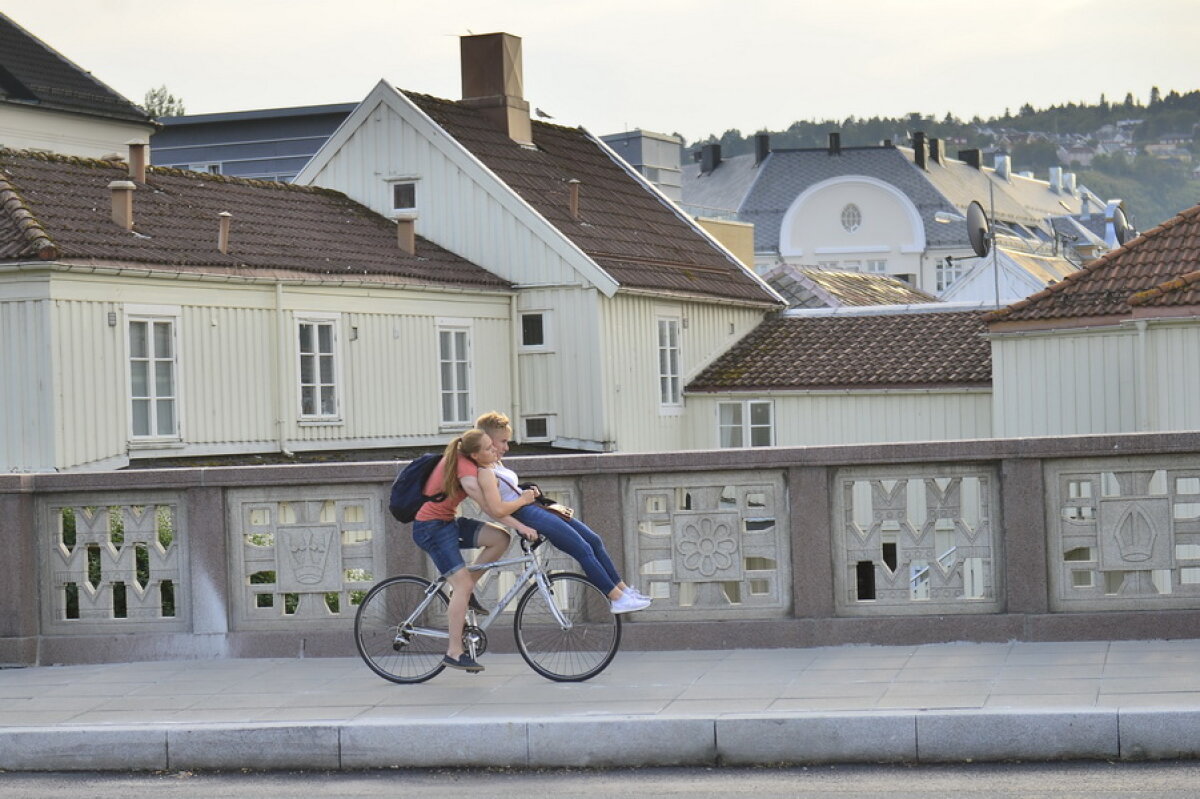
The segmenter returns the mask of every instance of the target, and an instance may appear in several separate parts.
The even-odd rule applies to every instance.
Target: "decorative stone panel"
[[[994,468],[969,465],[926,466],[908,465],[838,470],[834,485],[834,540],[836,611],[842,616],[931,615],[996,612],[1000,610],[1000,559],[996,530],[1001,529],[995,516],[999,507],[998,484]]]
[[[1116,458],[1046,462],[1048,544],[1052,609],[1062,611],[1123,609],[1200,608],[1200,465],[1194,459],[1165,456],[1156,458]]]
[[[264,489],[231,489],[227,494],[231,604],[234,630],[297,630],[351,627],[358,604],[376,581],[385,578],[383,500],[379,486],[353,486],[321,487],[307,486]]]
[[[726,472],[638,475],[624,480],[625,534],[627,572],[655,601],[650,609],[637,614],[643,618],[700,619],[743,618],[776,618],[786,615],[790,605],[791,583],[790,523],[784,475],[776,471],[734,471]]]
[[[178,493],[116,493],[54,496],[40,500],[38,509],[42,579],[42,632],[60,634],[98,634],[136,632],[181,632],[190,630],[186,534],[186,524],[180,513],[182,502]]]

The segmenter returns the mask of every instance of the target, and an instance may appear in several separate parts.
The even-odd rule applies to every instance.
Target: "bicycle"
[[[487,630],[524,588],[513,615],[513,628],[518,651],[532,669],[552,681],[571,682],[584,681],[602,672],[614,658],[621,639],[621,618],[611,612],[609,599],[580,573],[548,571],[537,549],[546,540],[542,537],[533,543],[521,538],[522,555],[468,568],[473,571],[488,571],[508,566],[524,566],[522,573],[490,612],[481,619],[469,609],[463,635],[465,650],[474,658],[488,650]],[[357,609],[354,626],[357,650],[370,669],[383,678],[398,683],[419,683],[430,679],[444,670],[443,658],[449,634],[445,616],[448,603],[444,576],[432,581],[413,574],[390,577],[372,588]]]

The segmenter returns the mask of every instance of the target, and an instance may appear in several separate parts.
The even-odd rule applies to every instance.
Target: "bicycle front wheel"
[[[431,582],[420,577],[404,575],[388,579],[372,588],[358,608],[354,626],[356,643],[360,656],[374,672],[385,679],[399,683],[418,683],[432,678],[443,670],[442,659],[447,647],[446,613],[448,600],[439,589],[419,615],[416,611],[426,597]]]
[[[556,573],[548,576],[551,597],[546,596],[536,583],[524,593],[515,612],[514,631],[519,652],[531,668],[548,679],[559,681],[583,681],[603,671],[615,656],[620,642],[621,619],[611,612],[609,599],[582,575],[571,573]],[[559,610],[557,617],[549,601]]]

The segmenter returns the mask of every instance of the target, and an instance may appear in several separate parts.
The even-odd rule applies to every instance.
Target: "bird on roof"
[[[553,119],[554,117],[548,113],[539,108],[535,108],[535,114],[540,118],[549,119]]]

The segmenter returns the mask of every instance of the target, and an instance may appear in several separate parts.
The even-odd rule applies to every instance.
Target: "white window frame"
[[[945,291],[964,275],[965,271],[963,264],[964,256],[956,257],[948,256],[952,258],[950,267],[946,265],[945,257],[935,261],[936,291]]]
[[[135,306],[124,307],[125,363],[125,383],[127,394],[127,428],[132,446],[153,446],[164,443],[178,442],[182,440],[182,401],[179,349],[179,326],[181,313],[179,306]],[[151,366],[147,371],[147,397],[134,397],[133,390],[134,357],[132,349],[132,327],[136,324],[147,324],[147,356],[138,360],[147,360]],[[171,353],[169,358],[159,357],[155,349],[154,324],[166,323],[170,325]],[[159,396],[154,364],[165,363],[171,364],[172,394],[168,397]],[[157,432],[160,402],[171,401],[174,418],[174,431],[166,434]],[[150,432],[139,434],[135,431],[134,404],[137,400],[147,402],[147,418]]]
[[[660,410],[668,412],[679,412],[683,406],[683,343],[682,338],[683,320],[681,315],[666,315],[661,313],[656,316],[655,325],[655,363],[657,392]],[[671,348],[669,340],[664,344],[663,332],[675,331],[675,345]],[[674,351],[673,371],[670,355]]]
[[[438,383],[438,404],[440,425],[444,428],[462,429],[464,425],[468,427],[473,423],[474,413],[473,324],[470,319],[443,319],[437,319],[436,356]],[[447,373],[446,368],[447,361],[443,358],[443,335],[463,334],[465,353],[451,353],[456,357],[448,363],[462,363],[464,367],[462,378],[466,383],[465,387],[458,384],[457,369]],[[445,402],[448,393],[457,396],[465,396],[466,404],[465,412],[459,417],[447,416]],[[452,376],[452,382],[449,386],[445,379]]]
[[[552,318],[553,314],[550,310],[533,308],[534,309],[525,309],[518,312],[518,326],[519,346],[520,352],[549,352],[554,350]],[[524,340],[524,317],[537,315],[541,317],[542,323],[543,343],[534,345],[526,344]]]
[[[387,187],[386,206],[389,210],[389,214],[393,217],[403,216],[408,217],[418,213],[421,203],[421,197],[420,180],[413,176],[399,176],[386,179],[385,182]],[[395,203],[395,191],[397,186],[403,184],[411,184],[413,188],[413,205],[409,207],[398,207]]]
[[[865,272],[872,274],[887,274],[887,259],[867,259]]]
[[[718,448],[748,448],[776,445],[774,403],[770,400],[723,400],[717,402],[716,415]],[[755,425],[752,420],[754,406],[767,407],[770,422],[766,425]],[[740,418],[736,424],[725,424],[722,418],[722,410],[726,407],[737,408]],[[733,444],[725,444],[722,433],[727,429],[736,431],[741,443],[737,445]],[[753,443],[755,429],[764,429],[768,430],[768,441],[764,443]]]
[[[854,233],[862,227],[863,217],[860,207],[855,203],[851,202],[845,205],[840,214],[840,222],[843,229],[848,233]]]
[[[552,414],[532,414],[527,416],[522,417],[518,442],[550,443],[556,438],[556,417]],[[543,436],[535,437],[527,434],[527,422],[532,419],[540,419],[545,421],[546,425],[546,434]]]
[[[340,325],[341,315],[336,313],[298,312],[293,314],[293,339],[295,355],[297,416],[301,424],[322,424],[339,423],[343,420],[341,412],[343,387]],[[306,325],[313,325],[319,342],[319,327],[328,326],[331,332],[330,351],[326,353],[319,350],[313,353],[304,353],[301,348],[301,329]],[[321,381],[319,365],[316,371],[317,382],[306,384],[303,379],[303,363],[306,357],[320,357],[326,355],[332,358],[331,382]],[[315,413],[304,413],[304,397],[306,385],[317,388]],[[333,389],[333,412],[321,412],[321,389],[327,386]]]

